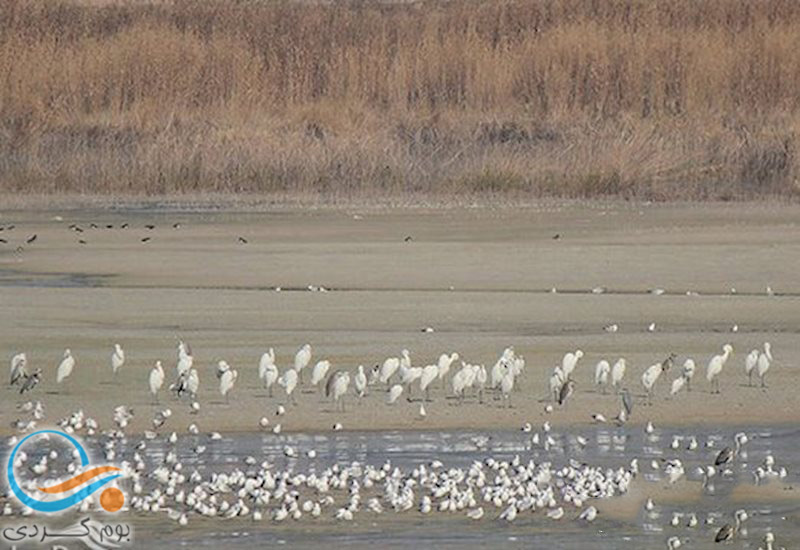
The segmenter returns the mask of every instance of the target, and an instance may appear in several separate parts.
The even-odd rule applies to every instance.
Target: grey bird
[[[33,390],[40,381],[42,372],[42,368],[38,368],[33,374],[24,376],[26,377],[20,389],[20,394]]]

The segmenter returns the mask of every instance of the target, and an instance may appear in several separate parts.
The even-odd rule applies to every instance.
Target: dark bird
[[[177,222],[172,225],[173,229],[179,229],[181,226],[181,224]]]
[[[73,230],[76,232],[81,233],[84,231],[81,227],[77,226],[74,226]]]
[[[143,243],[149,242],[152,239],[149,237],[144,237],[146,238],[142,238],[141,241]]]
[[[82,239],[79,239],[79,244],[86,245],[87,243],[88,242]]]
[[[718,543],[732,540],[734,535],[734,527],[730,524],[724,524],[718,531],[715,537],[715,543]]]
[[[0,232],[5,230],[5,226],[0,226]]]
[[[129,226],[128,222],[121,224],[120,228],[123,229],[127,229]]]
[[[91,224],[90,222],[90,228],[95,229],[99,228],[97,224],[92,222]]]
[[[107,224],[106,227],[106,229],[113,229],[113,224]]]
[[[717,455],[715,462],[715,466],[719,466],[731,463],[734,457],[734,452],[732,448],[726,445]]]
[[[26,240],[26,244],[31,244],[36,241],[36,240],[38,236],[37,234],[33,234]]]
[[[11,224],[13,225],[6,226],[6,230],[10,231],[14,229],[15,227],[15,225]]]
[[[41,368],[37,368],[37,370],[32,374],[28,376],[25,376],[25,379],[20,389],[20,394],[33,390],[40,381],[42,370]]]
[[[409,235],[404,238],[404,242],[409,242],[413,240],[413,237]]]
[[[558,233],[552,236],[553,241],[554,240],[557,240],[561,238],[561,237],[560,233]]]
[[[568,399],[573,395],[574,391],[575,384],[573,380],[568,379],[562,386],[559,392],[558,401],[559,405],[565,405]]]
[[[0,243],[5,244],[7,244],[7,240],[3,239],[0,239]]]
[[[675,353],[670,353],[670,354],[666,359],[661,362],[662,372],[666,372],[667,371],[672,367],[677,356]]]
[[[155,225],[149,224],[148,224],[144,226],[146,229],[151,230],[155,229]]]
[[[248,242],[248,240],[243,237],[239,236],[238,238],[238,242],[242,244],[247,244]]]

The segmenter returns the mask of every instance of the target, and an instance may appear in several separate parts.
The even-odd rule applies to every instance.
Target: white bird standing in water
[[[595,385],[602,386],[602,391],[605,395],[611,368],[609,362],[606,360],[602,360],[597,363],[595,371]]]
[[[297,352],[295,356],[293,368],[298,375],[300,383],[302,384],[302,370],[306,368],[310,362],[312,353],[310,344],[304,344]]]
[[[219,390],[221,395],[225,398],[225,402],[228,403],[229,402],[229,398],[228,394],[233,388],[238,377],[238,372],[234,369],[229,368],[224,371],[220,377],[220,381]]]
[[[761,381],[761,388],[766,387],[765,378],[768,370],[772,361],[771,345],[768,341],[764,345],[764,352],[759,355],[757,367],[757,373]]]
[[[57,369],[57,383],[60,384],[67,378],[71,375],[72,372],[75,365],[75,360],[71,353],[70,349],[66,349],[64,353],[63,358]]]
[[[158,393],[163,384],[165,376],[160,359],[151,370],[149,376],[149,387],[150,393],[154,396],[156,404],[158,402]]]
[[[28,376],[26,368],[27,364],[27,358],[25,353],[18,353],[12,357],[10,367],[10,385],[14,385]]]
[[[273,396],[273,387],[279,376],[278,368],[275,364],[275,354],[273,348],[270,348],[269,351],[262,354],[259,364],[259,377],[262,381],[265,389],[268,389],[270,398]]]
[[[723,354],[713,356],[708,364],[706,376],[709,383],[711,384],[713,393],[721,393],[719,381],[719,376],[726,362],[733,351],[733,347],[729,344],[725,344],[723,347]],[[714,387],[716,387],[716,392],[713,391]]]
[[[611,383],[615,388],[619,389],[625,373],[626,367],[626,361],[624,358],[620,358],[613,366],[611,372]]]
[[[112,373],[115,378],[118,371],[123,365],[125,361],[125,355],[123,350],[120,344],[115,344],[114,349],[112,353],[111,360]]]
[[[686,380],[685,376],[681,376],[675,379],[674,379],[671,386],[670,395],[673,396],[680,392],[680,390],[684,387]]]

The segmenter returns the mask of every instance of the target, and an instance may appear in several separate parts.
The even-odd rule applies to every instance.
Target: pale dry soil
[[[0,433],[11,433],[10,421],[25,417],[15,406],[25,399],[43,400],[49,423],[80,407],[108,428],[113,407],[124,404],[135,408],[134,430],[147,430],[155,410],[168,406],[174,411],[169,428],[181,431],[192,421],[203,430],[255,430],[262,414],[287,430],[326,431],[337,421],[347,429],[509,428],[549,420],[555,425],[588,423],[594,411],[612,418],[619,409],[619,398],[593,388],[594,365],[601,359],[628,358],[626,383],[638,401],[631,422],[667,425],[791,423],[800,420],[797,355],[800,350],[800,207],[771,204],[703,205],[570,205],[511,209],[409,210],[357,210],[193,213],[149,209],[20,211],[0,211],[0,226],[16,225],[0,234],[9,243],[0,245],[0,358],[6,363],[18,350],[27,352],[31,369],[42,367],[44,382],[26,397],[4,387],[0,404]],[[374,387],[360,403],[349,394],[342,413],[305,386],[282,418],[273,414],[286,397],[278,387],[273,398],[257,385],[259,354],[274,346],[281,370],[288,368],[298,347],[307,342],[313,345],[314,360],[328,358],[336,368],[369,367],[408,348],[415,366],[430,364],[443,352],[458,351],[464,360],[491,365],[509,344],[526,359],[526,368],[508,407],[488,393],[482,405],[473,395],[459,405],[437,383],[424,419],[418,418],[419,393],[387,406],[385,388]],[[158,358],[165,363],[168,384],[173,378],[178,338],[191,343],[201,380],[201,413],[190,417],[187,402],[178,402],[162,389],[158,408],[147,390],[148,372]],[[699,369],[692,391],[668,400],[668,385],[677,374],[677,366],[660,381],[653,406],[643,404],[640,376],[645,368],[672,353],[696,359]],[[566,351],[580,348],[586,353],[576,371],[577,392],[567,407],[545,415],[548,374]],[[775,357],[765,389],[745,386],[744,356],[769,340]],[[722,395],[711,395],[704,377],[706,362],[728,341],[736,348],[722,375]],[[213,367],[223,358],[240,372],[228,404],[220,397]],[[57,388],[55,370],[66,347],[78,358],[75,371],[65,384]],[[128,359],[116,381],[111,378],[110,355],[114,342],[122,343]],[[114,225],[113,229],[89,229],[89,222]],[[325,286],[330,292],[307,292],[307,285]],[[611,322],[620,325],[616,334],[602,330]],[[79,234],[67,228],[75,222],[86,230]],[[23,242],[33,233],[39,236],[30,246]],[[590,293],[597,286],[607,287],[606,294]],[[667,290],[662,296],[649,293],[654,287]]]

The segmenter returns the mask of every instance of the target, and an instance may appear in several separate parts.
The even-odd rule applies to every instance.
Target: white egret
[[[566,379],[569,379],[577,365],[578,361],[582,358],[584,354],[582,350],[577,350],[573,353],[574,352],[570,352],[565,354],[562,360],[562,370]]]
[[[259,361],[258,372],[258,377],[263,383],[265,389],[270,388],[274,383],[277,380],[278,374],[277,368],[275,364],[275,353],[273,348],[269,348],[269,350],[263,353]],[[267,381],[271,378],[271,382]]]
[[[289,398],[296,404],[296,400],[293,394],[298,382],[298,372],[294,369],[289,369],[278,379],[278,384],[284,388],[288,399]]]
[[[424,367],[420,379],[420,387],[421,391],[425,394],[425,399],[429,401],[430,400],[429,391],[429,387],[432,382],[438,377],[438,365],[429,365]]]
[[[312,386],[317,386],[324,379],[328,372],[331,366],[330,361],[326,360],[319,360],[315,365],[312,370],[312,374],[311,381]]]
[[[338,371],[332,375],[333,384],[329,379],[326,389],[326,395],[331,394],[334,402],[338,409],[338,403],[341,402],[342,412],[345,412],[345,404],[344,397],[348,389],[350,381],[350,374],[346,371]]]
[[[403,387],[399,384],[394,384],[390,389],[388,393],[388,397],[387,402],[389,405],[394,404],[403,392]]]
[[[363,365],[359,365],[357,373],[355,376],[355,388],[357,395],[361,398],[365,397],[367,386],[367,378],[364,369]]]
[[[719,381],[719,376],[726,362],[733,351],[733,347],[729,344],[725,344],[723,347],[723,353],[712,357],[708,364],[706,375],[708,381],[712,386],[712,393],[721,393]],[[716,392],[713,391],[714,387],[716,387]]]
[[[624,358],[620,358],[613,366],[611,372],[611,383],[615,388],[619,388],[624,376],[626,368],[626,361]]]
[[[646,369],[642,376],[642,384],[646,392],[648,403],[651,403],[655,385],[664,370],[662,363],[656,363]]]
[[[219,389],[221,395],[225,398],[225,402],[228,403],[229,401],[229,393],[233,388],[238,377],[238,373],[237,370],[228,368],[225,372],[223,372],[220,378]]]
[[[759,361],[760,352],[758,349],[754,349],[746,356],[745,360],[744,369],[745,373],[748,378],[748,386],[752,386],[752,378],[753,372]]]
[[[768,370],[772,361],[771,345],[768,341],[764,345],[764,352],[759,355],[757,369],[757,373],[761,381],[761,387],[766,387],[765,378]]]
[[[602,387],[602,391],[605,395],[611,368],[609,362],[606,360],[602,360],[597,363],[595,371],[595,385]]]
[[[118,371],[123,365],[125,361],[125,356],[124,351],[120,344],[114,344],[114,349],[111,356],[111,361],[112,373],[115,378]]]
[[[178,361],[176,368],[179,376],[189,371],[193,365],[193,358],[190,346],[183,341],[179,341],[178,346]]]
[[[443,388],[444,386],[446,377],[449,371],[452,364],[455,360],[459,359],[458,353],[454,352],[449,355],[445,354],[441,354],[438,360],[437,367],[438,365],[438,376]]]
[[[75,360],[71,353],[70,349],[66,349],[63,355],[63,358],[57,369],[57,383],[60,384],[67,378],[70,376],[72,372],[75,365]]]
[[[151,370],[149,376],[149,387],[150,393],[154,396],[156,404],[158,403],[158,392],[161,388],[163,384],[165,376],[160,359]]]
[[[307,367],[310,362],[312,353],[310,344],[304,344],[297,352],[294,359],[293,369],[297,372],[299,379],[301,385],[302,383],[302,371]]]

